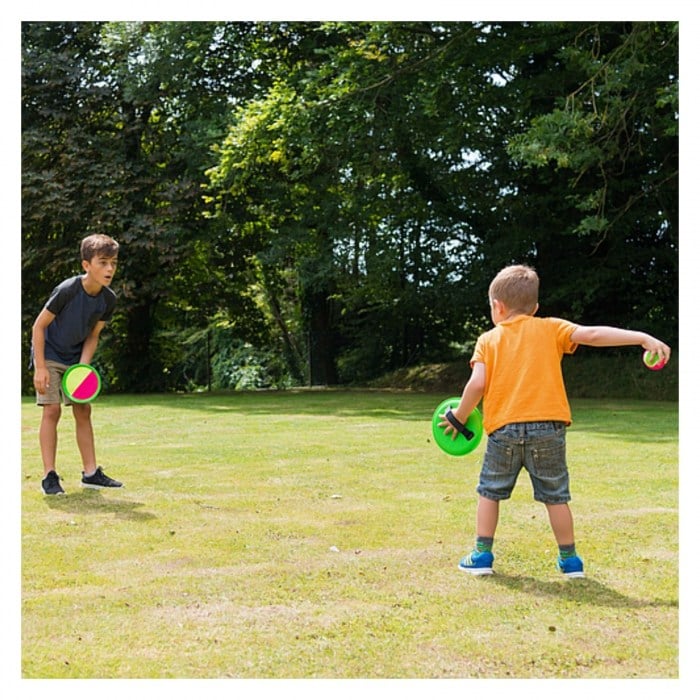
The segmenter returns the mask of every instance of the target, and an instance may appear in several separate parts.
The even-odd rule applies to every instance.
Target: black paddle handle
[[[470,430],[460,421],[456,417],[453,413],[451,408],[448,408],[445,414],[445,417],[450,424],[460,433],[468,440],[474,439],[474,433]]]

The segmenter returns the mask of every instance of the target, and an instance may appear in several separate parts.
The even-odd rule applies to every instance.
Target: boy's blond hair
[[[489,295],[490,301],[497,300],[504,304],[509,310],[527,314],[532,314],[538,302],[539,279],[535,270],[531,267],[524,265],[512,265],[502,269],[491,282],[489,289]]]
[[[89,262],[96,256],[117,257],[119,249],[119,244],[112,238],[104,234],[92,234],[82,240],[80,250],[81,260]]]

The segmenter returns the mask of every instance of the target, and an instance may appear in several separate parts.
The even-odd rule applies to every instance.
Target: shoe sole
[[[585,578],[585,575],[583,571],[578,571],[576,572],[572,572],[566,573],[562,572],[565,577],[570,578]]]
[[[65,491],[53,492],[48,492],[43,489],[41,489],[43,495],[48,496],[63,496],[65,495]]]
[[[110,489],[121,488],[123,487],[123,485],[117,486],[100,485],[81,482],[81,487],[86,488],[98,490],[106,488]]]
[[[470,574],[474,576],[478,576],[493,575],[493,568],[468,568],[458,565],[459,570]]]

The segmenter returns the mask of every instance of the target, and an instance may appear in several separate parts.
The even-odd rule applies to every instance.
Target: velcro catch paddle
[[[451,411],[460,404],[460,397],[444,400],[435,410],[432,420],[432,431],[435,441],[440,449],[451,456],[462,456],[468,454],[476,448],[481,440],[483,432],[482,418],[479,410],[475,408],[468,418],[466,424],[462,424]],[[445,435],[445,428],[439,425],[443,420],[442,415],[458,431],[458,435],[453,439],[451,434]]]
[[[79,363],[71,366],[66,369],[62,379],[62,388],[65,396],[73,402],[78,403],[88,403],[94,400],[100,392],[101,388],[101,379],[96,369],[88,364]]]

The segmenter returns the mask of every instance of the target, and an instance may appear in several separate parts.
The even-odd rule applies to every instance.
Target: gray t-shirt
[[[116,305],[116,294],[108,287],[103,287],[97,295],[91,296],[85,290],[82,284],[82,276],[78,275],[62,282],[54,289],[44,307],[56,316],[46,329],[45,336],[45,358],[68,365],[79,362],[84,341],[99,321],[110,321]]]

